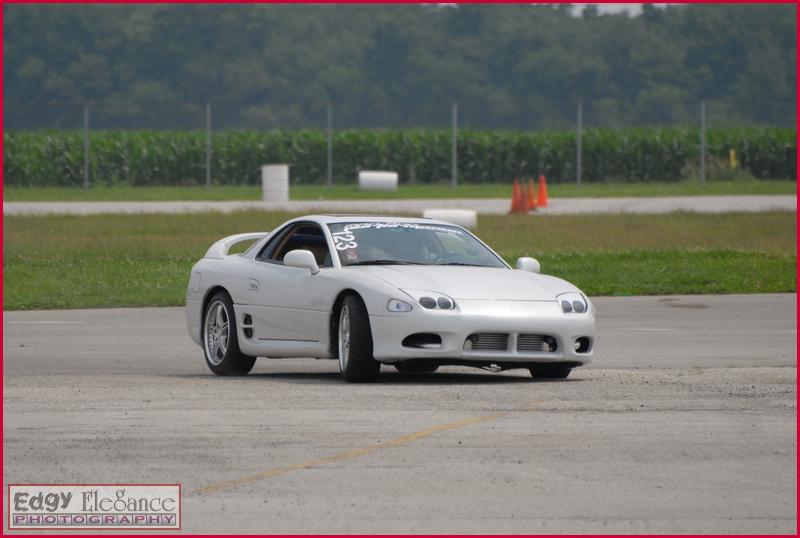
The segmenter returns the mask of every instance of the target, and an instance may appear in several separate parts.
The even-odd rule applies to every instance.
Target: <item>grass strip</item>
[[[543,272],[565,278],[592,295],[616,295],[796,292],[795,213],[780,212],[756,214],[589,215],[536,217],[514,216],[481,216],[477,233],[511,263],[521,255],[533,255],[541,261]],[[166,215],[104,215],[90,216],[8,217],[4,219],[4,306],[5,310],[137,306],[166,306],[182,304],[190,268],[216,239],[233,233],[272,229],[293,215],[252,211],[230,214]]]

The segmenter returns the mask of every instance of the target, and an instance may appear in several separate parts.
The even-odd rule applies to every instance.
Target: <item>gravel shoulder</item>
[[[317,213],[345,212],[362,213],[400,213],[419,214],[426,209],[439,208],[473,209],[479,214],[508,214],[510,207],[509,199],[421,199],[399,200],[313,200],[278,202],[236,201],[106,202],[3,202],[3,215],[32,215],[63,214],[67,215],[116,214],[227,212],[253,210]],[[793,211],[798,207],[796,195],[719,195],[715,196],[636,197],[600,198],[557,198],[550,200],[548,207],[537,210],[536,214],[595,214],[612,213],[659,214],[681,211],[703,213]]]

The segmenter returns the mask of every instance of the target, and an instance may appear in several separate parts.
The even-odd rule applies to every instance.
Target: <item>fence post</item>
[[[212,150],[211,133],[212,126],[211,125],[211,104],[207,102],[206,107],[206,176],[205,180],[206,188],[211,188],[211,154]]]
[[[455,101],[452,106],[452,140],[451,163],[451,187],[456,188],[458,185],[458,158],[457,149],[458,127],[458,105]]]
[[[582,129],[583,109],[583,105],[582,101],[578,101],[577,116],[576,148],[576,181],[579,187],[582,183]]]
[[[332,162],[333,158],[332,137],[332,105],[329,103],[327,107],[327,174],[326,179],[328,188],[332,187]]]
[[[85,104],[84,109],[84,131],[83,135],[84,151],[84,169],[83,188],[88,189],[90,185],[89,160],[90,143],[89,140],[90,117],[89,106]]]
[[[701,103],[701,111],[700,144],[700,165],[699,172],[701,184],[705,184],[706,178],[706,102],[704,99]]]

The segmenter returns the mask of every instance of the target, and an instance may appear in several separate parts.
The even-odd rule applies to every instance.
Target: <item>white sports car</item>
[[[467,365],[496,371],[526,367],[535,378],[566,378],[572,369],[592,360],[595,327],[594,306],[580,290],[562,279],[539,274],[539,264],[534,258],[520,258],[513,270],[492,249],[463,228],[438,220],[339,215],[335,216],[307,216],[291,220],[271,232],[232,235],[215,243],[192,269],[187,292],[186,313],[189,335],[204,351],[208,367],[218,375],[243,375],[250,371],[257,357],[336,359],[345,381],[371,381],[378,376],[381,364],[391,365],[401,372],[432,372],[442,365]],[[233,244],[255,241],[243,254],[228,254]]]

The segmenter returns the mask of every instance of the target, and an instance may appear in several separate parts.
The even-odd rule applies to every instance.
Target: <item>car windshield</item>
[[[366,265],[456,265],[486,267],[506,267],[502,261],[473,236],[461,228],[446,225],[408,222],[350,222],[329,224],[330,229],[340,261],[343,266]]]

